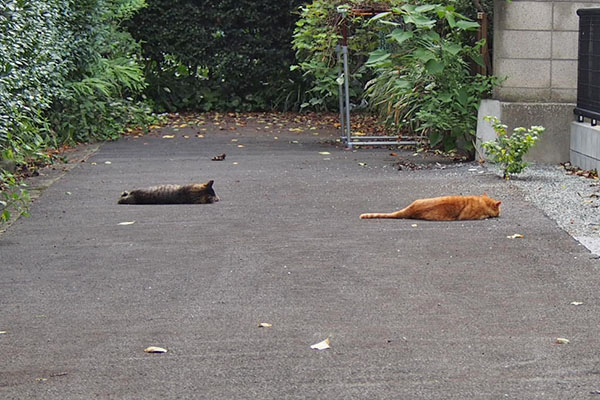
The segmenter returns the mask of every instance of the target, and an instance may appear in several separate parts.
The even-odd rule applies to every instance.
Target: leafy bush
[[[429,4],[425,1],[415,0],[408,4],[401,0],[381,1],[377,3],[355,0],[349,2],[350,7],[363,6],[387,7],[391,10],[370,18],[348,16],[351,75],[351,101],[358,103],[361,96],[367,96],[369,102],[389,128],[400,131],[419,132],[429,137],[431,146],[442,145],[446,151],[458,148],[472,154],[478,103],[499,82],[496,78],[473,75],[470,67],[475,63],[481,63],[479,50],[483,43],[475,43],[473,33],[479,25],[460,12],[475,16],[476,10],[470,0],[446,0],[438,4]],[[339,38],[337,7],[342,1],[331,2],[316,0],[303,8],[294,35],[294,46],[298,60],[298,68],[313,79],[312,97],[305,106],[332,108],[337,106],[338,87],[335,48]],[[484,6],[488,7],[490,2],[484,0]]]
[[[498,163],[503,165],[503,178],[509,179],[510,174],[517,174],[523,171],[529,164],[522,159],[530,149],[536,144],[540,136],[546,128],[539,126],[533,126],[527,129],[522,127],[515,128],[510,136],[507,133],[507,126],[503,124],[495,117],[486,116],[484,119],[492,124],[492,126],[498,137],[495,141],[486,142],[482,143],[482,147],[492,158],[493,162]]]
[[[498,82],[497,78],[471,74],[471,63],[482,63],[479,50],[482,43],[470,44],[470,31],[478,29],[478,24],[457,13],[452,5],[404,5],[393,8],[390,13],[377,15],[378,22],[394,28],[386,37],[389,41],[389,49],[383,49],[372,52],[367,64],[376,70],[376,77],[367,84],[367,95],[389,127],[420,132],[429,138],[431,147],[441,145],[447,151],[457,148],[472,154],[474,150],[474,145],[477,111],[481,98],[488,94]]]
[[[141,124],[147,122],[150,109],[142,100],[141,96],[146,85],[141,64],[141,47],[128,33],[120,28],[121,23],[132,16],[136,11],[145,6],[145,0],[89,0],[73,3],[69,21],[71,30],[76,40],[71,43],[69,54],[73,66],[62,89],[55,98],[49,116],[52,127],[60,136],[60,141],[76,142],[117,138],[128,124]]]
[[[289,0],[275,3],[271,1],[229,0],[222,1],[208,0],[148,0],[148,6],[125,25],[135,38],[142,41],[146,62],[145,75],[149,85],[146,93],[154,102],[156,111],[171,111],[187,109],[204,110],[265,110],[291,102],[298,95],[298,85],[293,82],[296,75],[289,72],[289,65],[293,63],[293,53],[290,47],[290,38],[294,22],[293,12],[302,0]],[[288,88],[289,93],[282,92],[284,87]]]

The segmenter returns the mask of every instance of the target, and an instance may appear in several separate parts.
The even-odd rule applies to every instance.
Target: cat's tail
[[[374,219],[378,218],[385,219],[396,219],[403,218],[402,210],[390,213],[365,213],[360,215],[360,219]]]

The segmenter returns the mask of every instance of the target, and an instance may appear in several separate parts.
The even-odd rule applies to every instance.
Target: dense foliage
[[[347,11],[348,37],[353,102],[360,103],[360,96],[366,96],[371,106],[391,129],[421,133],[429,137],[431,146],[443,145],[444,150],[461,149],[472,154],[479,100],[489,92],[499,80],[472,73],[472,64],[483,62],[479,55],[480,42],[475,42],[473,33],[479,26],[464,14],[475,14],[473,3],[462,0],[446,0],[438,4],[429,4],[420,0],[413,1],[391,0],[374,3],[356,0],[349,2],[330,2],[316,0],[304,7],[294,35],[294,47],[299,60],[298,67],[308,76],[312,77],[314,84],[310,91],[314,95],[305,106],[333,107],[337,96],[337,75],[335,47],[340,36],[340,23],[339,12],[355,7],[388,8],[387,12],[380,12],[372,18],[354,16]]]
[[[298,0],[274,1],[228,0],[148,0],[148,5],[126,25],[135,38],[142,41],[146,64],[147,94],[154,102],[157,110],[175,111],[184,109],[205,110],[259,110],[290,107],[296,100],[301,92],[289,69],[294,57],[290,43],[295,17],[293,11],[304,1]]]
[[[0,171],[0,190],[5,198],[1,203],[4,220],[11,205],[18,211],[18,201],[12,196],[19,196],[19,182],[14,177],[14,170],[49,159],[44,150],[48,147],[64,143],[113,138],[122,132],[126,125],[145,121],[149,114],[149,108],[140,101],[145,84],[141,65],[140,48],[130,35],[120,28],[120,24],[145,5],[144,0],[0,0]],[[12,191],[9,199],[4,195]]]

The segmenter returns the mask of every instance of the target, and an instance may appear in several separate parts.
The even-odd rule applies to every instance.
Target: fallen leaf
[[[568,344],[569,342],[569,340],[565,338],[556,338],[555,343],[558,344]]]
[[[167,353],[167,350],[163,348],[155,346],[151,346],[143,350],[147,353]]]
[[[245,146],[241,144],[237,145],[238,148],[244,148]]]
[[[189,135],[185,135],[183,136],[185,139],[189,139],[191,137]]]
[[[163,135],[162,138],[165,139],[170,139],[175,138],[175,135]]]
[[[507,238],[512,239],[520,238],[524,238],[524,235],[520,234],[515,234],[507,236]]]
[[[359,162],[358,165],[363,167],[367,166],[367,163],[361,162]]]
[[[196,134],[196,137],[200,138],[204,138],[205,136],[202,134]]]
[[[318,153],[321,155],[329,155],[332,153],[325,151],[321,152]]]
[[[233,162],[233,165],[238,165],[238,162]]]
[[[301,128],[289,128],[289,131],[292,132],[302,132],[305,131]]]
[[[258,327],[261,328],[271,328],[272,326],[272,324],[264,322],[262,322],[258,324]]]
[[[68,191],[66,192],[65,193],[65,194],[70,196],[71,194],[72,196],[72,193]]]
[[[231,138],[231,142],[238,142],[238,139],[234,139],[236,138],[232,139]]]
[[[419,225],[415,224],[410,225],[413,227],[417,227]]]
[[[225,159],[226,155],[225,153],[221,154],[220,154],[213,157],[212,158],[211,160],[214,161],[223,161]]]
[[[125,222],[122,222],[117,225],[123,226],[127,225],[131,225],[135,224],[135,221],[129,221]]]
[[[295,140],[290,142],[294,144],[299,144],[299,141]]]
[[[321,350],[329,349],[330,347],[330,342],[329,338],[326,339],[320,342],[310,346],[312,348],[310,349]]]
[[[575,301],[574,301],[569,304],[573,305],[578,306],[583,304],[583,302]]]
[[[105,164],[109,165],[113,163],[110,161],[105,161]]]
[[[7,334],[7,331],[0,331],[0,334]]]

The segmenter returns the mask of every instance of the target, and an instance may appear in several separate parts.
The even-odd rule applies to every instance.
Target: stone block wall
[[[494,75],[507,79],[495,89],[493,99],[481,104],[477,132],[477,142],[493,139],[493,129],[481,118],[490,113],[498,117],[509,127],[509,131],[519,126],[541,125],[547,128],[538,144],[528,155],[528,160],[540,163],[555,163],[569,161],[572,154],[570,147],[571,124],[575,117],[573,111],[577,98],[577,73],[579,17],[576,12],[582,8],[600,8],[600,0],[494,0],[494,55],[493,59]]]
[[[503,101],[526,102],[563,102],[572,103],[576,102],[578,34],[579,19],[575,11],[581,8],[600,8],[600,0],[593,1],[559,0],[494,0],[494,75],[507,78],[495,92],[494,98]]]

